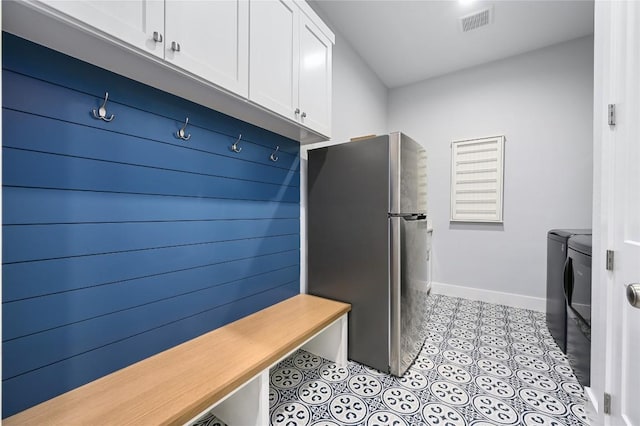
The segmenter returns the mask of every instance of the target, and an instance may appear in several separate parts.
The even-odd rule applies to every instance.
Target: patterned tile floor
[[[271,425],[299,426],[374,425],[486,426],[497,425],[575,426],[588,424],[583,391],[567,362],[565,355],[558,349],[545,324],[544,313],[439,295],[430,295],[426,301],[427,319],[423,334],[425,342],[417,359],[402,378],[397,378],[351,361],[345,368],[303,351],[298,351],[271,369],[270,404]],[[211,415],[198,420],[197,426],[225,426]]]

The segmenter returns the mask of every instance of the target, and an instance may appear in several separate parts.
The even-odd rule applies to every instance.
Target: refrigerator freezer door
[[[384,136],[364,141],[321,148],[309,151],[308,170],[308,215],[307,228],[308,250],[308,293],[350,303],[352,307],[349,318],[348,358],[385,372],[389,372],[389,277],[388,184],[388,137]]]
[[[426,299],[428,291],[428,251],[427,242],[428,226],[426,218],[416,220],[414,216],[409,215],[405,217],[389,217],[391,246],[390,251],[391,292],[390,327],[390,373],[401,377],[415,359],[421,347],[423,342],[420,338],[420,330],[423,329],[426,317]]]
[[[426,213],[426,173],[424,161],[426,157],[426,151],[422,146],[407,136],[399,132],[389,134],[389,158],[390,200],[389,213]]]

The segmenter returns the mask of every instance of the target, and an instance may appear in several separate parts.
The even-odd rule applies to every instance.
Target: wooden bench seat
[[[312,352],[338,362],[346,362],[346,315],[351,305],[308,295],[298,295],[87,384],[8,418],[3,421],[6,426],[23,425],[142,425],[183,424],[195,419],[217,404],[222,407],[223,415],[213,410],[219,417],[232,424],[224,415],[247,421],[245,416],[256,416],[255,424],[261,424],[268,413],[268,368],[306,343]],[[238,392],[244,393],[225,407],[224,402]],[[243,405],[244,413],[230,413],[238,405]],[[253,396],[257,399],[253,407],[245,402]],[[244,384],[247,389],[240,392]]]

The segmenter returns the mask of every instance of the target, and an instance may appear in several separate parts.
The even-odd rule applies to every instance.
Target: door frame
[[[608,289],[612,287],[612,276],[600,261],[606,254],[606,250],[611,246],[612,228],[612,202],[613,166],[611,144],[612,139],[606,120],[607,106],[611,91],[611,21],[611,11],[609,5],[601,1],[596,1],[594,7],[594,102],[593,126],[594,131],[593,196],[593,248],[592,275],[591,386],[584,391],[591,406],[589,410],[594,424],[604,424],[604,392],[611,387],[606,381],[611,377],[610,365],[611,331],[607,325],[611,323],[610,315],[612,310],[609,304],[611,300]]]
[[[628,59],[629,43],[634,43],[632,51],[639,52],[639,41],[630,39],[625,16],[628,3],[596,0],[594,18],[594,126],[593,235],[592,302],[591,387],[585,390],[587,399],[591,406],[589,411],[593,425],[618,425],[622,409],[620,396],[622,381],[622,364],[619,358],[622,341],[621,313],[624,302],[620,296],[620,274],[615,268],[611,271],[606,269],[607,250],[618,250],[622,247],[616,247],[617,217],[615,167],[615,151],[617,135],[616,127],[608,124],[608,105],[624,101],[625,64]],[[604,413],[605,393],[611,396],[610,415]]]

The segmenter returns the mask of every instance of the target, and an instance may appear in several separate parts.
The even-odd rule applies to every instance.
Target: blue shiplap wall
[[[3,34],[3,369],[2,374],[3,418],[298,293],[299,281],[299,147],[296,142],[7,34]],[[109,94],[108,112],[116,115],[109,124],[93,118],[89,111],[99,106],[106,90]],[[183,142],[174,135],[188,115],[191,140]],[[241,133],[243,151],[234,154],[229,147]],[[268,160],[275,147],[280,146],[278,162]]]

